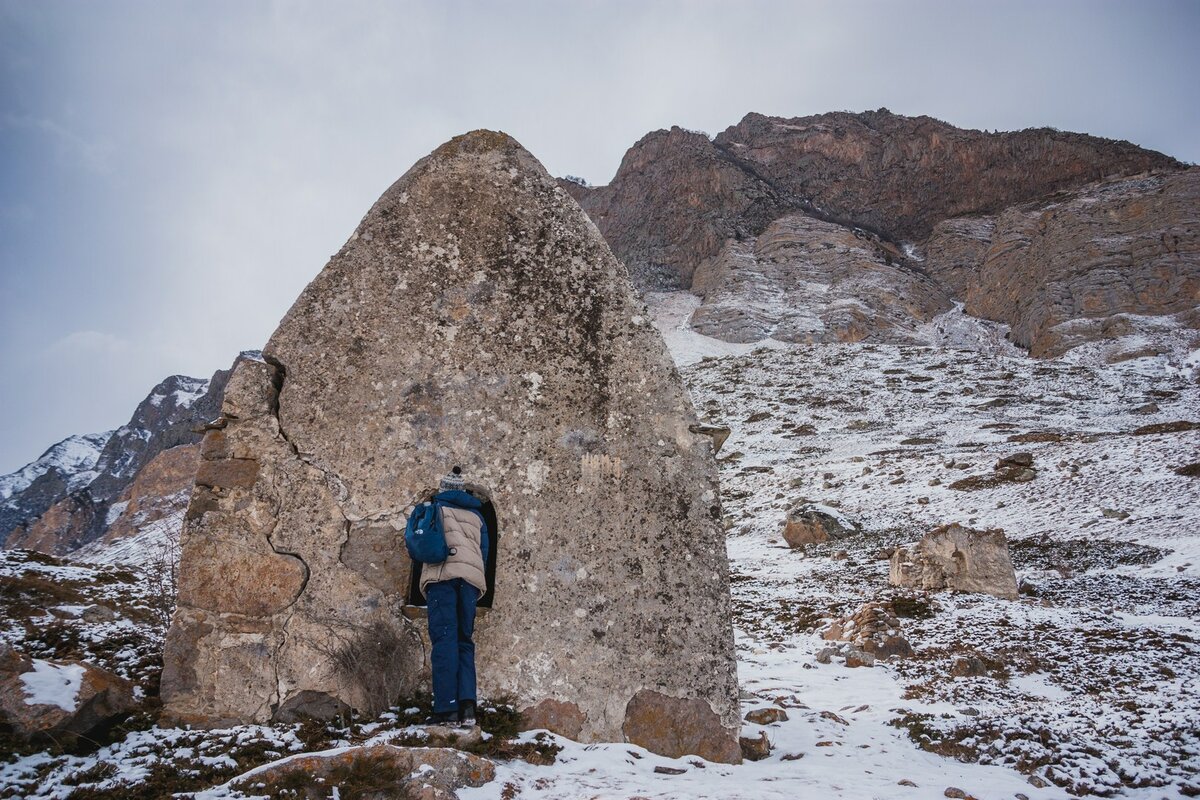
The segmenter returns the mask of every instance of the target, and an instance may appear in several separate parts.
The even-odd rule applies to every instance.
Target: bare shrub
[[[177,603],[178,572],[181,550],[180,538],[184,521],[184,510],[180,509],[147,525],[145,529],[156,534],[143,567],[146,577],[146,602],[164,631],[169,625]]]
[[[332,637],[328,644],[313,643],[314,648],[328,657],[343,687],[352,690],[364,700],[366,707],[358,709],[371,717],[376,716],[392,707],[397,698],[411,693],[415,686],[420,666],[424,659],[423,644],[418,633],[410,626],[406,626],[403,633],[380,619],[367,625],[358,625],[341,621],[329,627]],[[414,655],[419,652],[421,656],[419,661]]]

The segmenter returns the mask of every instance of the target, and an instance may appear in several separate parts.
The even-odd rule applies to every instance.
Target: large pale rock
[[[584,741],[622,739],[632,699],[649,690],[660,695],[684,745],[736,761],[739,720],[726,560],[712,438],[703,432],[663,342],[596,228],[532,157],[507,135],[480,131],[452,140],[424,159],[388,190],[288,313],[264,350],[266,361],[240,364],[225,391],[224,428],[208,432],[185,529],[179,610],[168,638],[163,690],[167,718],[204,724],[268,720],[300,692],[321,692],[358,709],[371,706],[373,694],[410,692],[423,677],[423,620],[411,623],[399,612],[409,583],[402,532],[406,508],[453,463],[489,492],[497,510],[500,535],[494,607],[480,614],[476,639],[481,693],[512,694],[534,719],[557,717]],[[374,660],[375,685],[356,677],[355,663]]]
[[[934,529],[915,545],[896,549],[890,560],[890,581],[892,585],[930,590],[950,589],[956,591],[986,593],[1010,599],[1017,597],[1017,583],[1003,530],[976,531],[954,523]]]

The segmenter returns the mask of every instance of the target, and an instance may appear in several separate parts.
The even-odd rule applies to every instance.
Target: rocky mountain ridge
[[[72,435],[50,447],[37,459],[13,473],[0,477],[0,533],[0,544],[6,534],[23,523],[38,517],[68,493],[87,486],[96,476],[95,466],[113,431],[94,434]]]
[[[157,461],[164,469],[163,476],[144,475],[143,485],[162,491],[173,475],[180,482],[179,458],[157,459],[163,453],[182,446],[197,446],[203,424],[217,416],[230,370],[219,370],[208,379],[173,374],[156,385],[136,408],[129,421],[113,432],[71,437],[51,448],[37,460],[0,480],[0,545],[8,549],[21,548],[61,555],[101,538],[132,506],[134,511],[147,502],[153,505],[158,501],[147,496],[140,504],[131,492],[143,470]]]
[[[1013,326],[1013,341],[1037,356],[1054,355],[1082,342],[1117,336],[1133,327],[1113,322],[1115,315],[1183,314],[1177,323],[1195,328],[1200,268],[1195,186],[1200,170],[1129,143],[1044,128],[1005,133],[964,130],[928,117],[906,117],[881,110],[856,114],[841,112],[789,119],[752,114],[713,138],[676,127],[647,134],[627,152],[613,180],[606,187],[561,181],[592,218],[642,289],[690,288],[718,307],[697,310],[697,330],[733,342],[780,333],[784,339],[904,341],[903,330],[929,320],[931,295],[943,295],[932,307],[962,300],[968,313]],[[873,266],[871,285],[888,289],[852,297],[863,261],[847,249],[839,260],[835,238],[848,235],[874,239],[874,260],[899,269],[885,276]],[[786,219],[810,218],[791,239],[808,244],[750,265],[745,259],[759,237]],[[819,318],[832,303],[856,307],[848,318],[829,326],[805,323],[797,330],[775,324],[784,317]],[[814,269],[825,287],[831,274],[851,282],[847,292],[812,291]],[[763,296],[774,296],[782,307],[764,312]],[[992,235],[1001,220],[1008,247]],[[818,248],[836,249],[817,261],[811,255]]]

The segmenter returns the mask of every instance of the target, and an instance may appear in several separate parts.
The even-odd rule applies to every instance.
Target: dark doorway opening
[[[485,574],[488,590],[479,600],[477,607],[484,608],[492,608],[495,591],[495,580],[499,537],[497,516],[493,503],[489,500],[484,500],[481,510],[487,528],[488,542],[488,557],[485,564]],[[424,608],[427,604],[420,590],[420,586],[422,563],[413,561],[406,605]]]

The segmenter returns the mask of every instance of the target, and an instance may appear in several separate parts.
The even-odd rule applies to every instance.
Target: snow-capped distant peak
[[[37,459],[11,474],[0,476],[0,500],[6,500],[26,488],[51,469],[56,469],[69,478],[90,470],[96,465],[100,453],[114,431],[107,431],[101,433],[70,436],[49,448]]]

